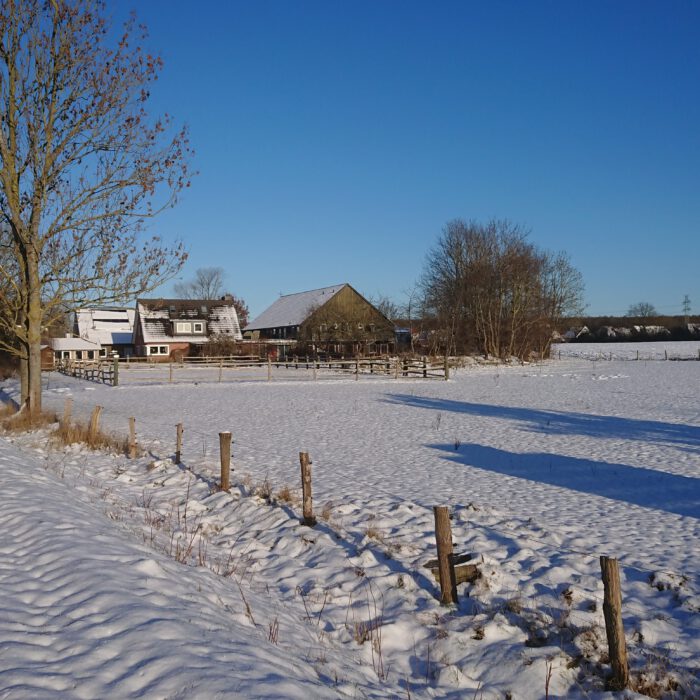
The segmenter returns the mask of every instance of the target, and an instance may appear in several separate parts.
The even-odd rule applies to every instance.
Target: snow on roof
[[[118,307],[88,307],[76,310],[75,315],[78,335],[90,341],[104,345],[127,345],[132,343],[135,309]]]
[[[298,326],[317,308],[323,305],[345,287],[347,283],[338,285],[282,296],[246,326],[245,330],[248,331],[271,328]]]
[[[100,343],[94,343],[83,338],[74,337],[66,338],[49,338],[49,345],[56,351],[83,350],[100,350],[101,348]]]
[[[216,300],[197,300],[163,299],[151,300],[141,299],[136,302],[142,330],[144,343],[172,342],[205,343],[214,335],[225,335],[241,341],[242,336],[236,310],[232,302],[226,299]],[[206,334],[201,336],[189,334],[183,335],[173,335],[173,321],[180,320],[200,320],[206,322]]]

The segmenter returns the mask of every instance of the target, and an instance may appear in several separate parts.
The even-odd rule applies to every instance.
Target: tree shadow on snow
[[[444,458],[463,465],[504,475],[551,485],[689,517],[700,518],[700,479],[617,463],[600,462],[548,453],[516,453],[476,444],[461,444],[457,451],[453,444],[433,444],[428,447],[444,452]]]
[[[526,430],[545,434],[578,435],[602,438],[616,438],[668,443],[694,448],[700,448],[700,427],[684,424],[606,416],[484,404],[399,394],[393,394],[388,397],[387,402],[438,411],[445,411],[485,417],[492,417],[520,422]]]

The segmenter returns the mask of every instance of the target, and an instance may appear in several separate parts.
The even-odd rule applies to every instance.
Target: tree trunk
[[[20,377],[20,408],[24,407],[27,403],[29,398],[29,368],[28,359],[25,357],[20,357],[19,365]]]
[[[41,388],[41,335],[42,319],[41,286],[38,260],[31,256],[28,262],[28,307],[27,311],[28,351],[28,367],[29,409],[31,414],[37,414],[41,412],[42,405]]]

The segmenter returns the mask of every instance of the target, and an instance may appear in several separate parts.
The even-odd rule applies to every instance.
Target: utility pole
[[[689,316],[691,308],[691,302],[688,294],[685,294],[683,301],[683,309],[685,320],[685,326],[687,327],[689,323]]]

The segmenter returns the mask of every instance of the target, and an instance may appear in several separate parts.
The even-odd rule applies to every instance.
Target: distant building
[[[55,360],[97,360],[106,355],[106,350],[102,348],[99,344],[89,341],[83,338],[68,336],[70,337],[54,338],[49,339],[49,346],[52,348]]]
[[[76,310],[73,314],[73,321],[72,326],[74,335],[99,345],[108,354],[116,353],[122,357],[127,357],[133,354],[134,350],[133,341],[133,334],[135,314],[135,309],[120,307],[86,307]]]
[[[237,313],[231,297],[227,296],[218,300],[148,299],[137,299],[135,312],[133,342],[136,355],[162,360],[174,357],[180,357],[192,354],[195,346],[201,346],[217,336],[238,340],[242,339]]]
[[[282,357],[295,353],[316,355],[321,354],[353,356],[362,355],[385,354],[393,352],[395,345],[394,324],[353,288],[348,283],[338,285],[282,296],[263,312],[249,323],[244,330],[246,339],[267,343],[272,354]]]

